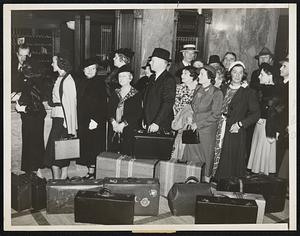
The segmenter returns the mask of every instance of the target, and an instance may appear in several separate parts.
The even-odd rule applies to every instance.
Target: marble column
[[[257,60],[253,57],[264,47],[268,47],[273,53],[275,49],[277,31],[280,9],[256,9],[213,9],[212,14],[212,23],[206,26],[206,32],[207,32],[205,45],[206,59],[208,59],[209,55],[216,54],[222,59],[223,55],[228,51],[232,51],[236,53],[239,60],[243,61],[245,64],[249,80],[253,70],[257,69]]]

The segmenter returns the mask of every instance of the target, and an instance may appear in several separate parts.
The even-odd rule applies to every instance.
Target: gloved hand
[[[24,105],[20,106],[22,105],[19,105],[18,101],[16,101],[16,107],[15,108],[17,112],[21,112],[26,113],[25,108],[26,110],[26,106]]]
[[[92,119],[91,118],[89,125],[89,130],[93,130],[93,129],[97,128],[98,124],[97,122]]]

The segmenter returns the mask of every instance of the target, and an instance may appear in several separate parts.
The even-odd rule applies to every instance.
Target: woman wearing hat
[[[117,88],[111,96],[109,102],[108,106],[109,128],[109,150],[112,151],[122,153],[120,154],[132,155],[133,149],[134,134],[134,130],[139,128],[142,115],[142,110],[141,97],[138,91],[129,84],[133,78],[133,73],[130,68],[126,67],[122,67],[118,73],[118,80],[121,88]]]
[[[107,107],[107,94],[104,80],[99,76],[97,76],[97,70],[98,66],[96,58],[91,58],[84,61],[83,67],[84,77],[79,81],[77,98],[78,100],[78,126],[79,128],[78,133],[80,140],[80,159],[76,161],[77,163],[88,167],[88,173],[84,178],[95,178],[95,170],[96,156],[101,152],[105,150],[105,129],[107,114],[106,115]]]
[[[280,103],[279,90],[277,84],[278,84],[273,67],[266,63],[262,63],[260,67],[260,76],[259,74],[260,84],[259,95],[261,115],[259,119],[256,124],[253,135],[250,155],[247,168],[251,170],[254,173],[262,173],[266,175],[276,172],[276,141],[278,137],[279,133],[280,121],[279,123],[280,114],[283,109]]]
[[[193,112],[190,122],[192,130],[197,130],[200,140],[200,144],[187,144],[184,150],[183,159],[189,161],[200,162],[205,163],[205,167],[204,174],[205,177],[204,182],[209,182],[211,176],[213,160],[213,154],[215,142],[216,134],[217,122],[221,114],[221,109],[222,105],[223,97],[222,91],[214,86],[216,74],[215,70],[212,66],[206,65],[200,69],[199,78],[199,85],[196,89],[194,95],[191,105]]]
[[[75,83],[73,78],[70,73],[72,69],[72,67],[69,61],[66,56],[60,55],[56,55],[51,59],[53,60],[52,65],[54,72],[58,72],[59,75],[55,82],[52,92],[52,101],[48,104],[53,106],[51,113],[52,121],[52,125],[47,144],[46,149],[45,158],[45,162],[46,166],[51,166],[53,173],[53,179],[66,179],[68,167],[70,163],[70,160],[55,160],[55,140],[56,140],[70,136],[76,136],[78,127],[77,120],[77,95]]]
[[[224,99],[221,111],[222,114],[219,120],[217,129],[216,142],[214,154],[214,161],[213,174],[217,181],[222,178],[237,176],[244,176],[246,169],[246,128],[250,125],[255,123],[260,118],[260,110],[258,101],[254,91],[248,87],[242,87],[242,81],[246,79],[245,68],[244,64],[240,61],[233,62],[229,68],[230,76],[231,74],[230,84],[224,91]]]

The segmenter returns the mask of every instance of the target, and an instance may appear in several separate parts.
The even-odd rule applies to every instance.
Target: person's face
[[[123,72],[119,73],[118,77],[119,83],[122,87],[130,84],[131,80],[132,80],[132,76],[130,72]]]
[[[55,56],[52,58],[52,62],[51,66],[53,67],[53,71],[56,72],[60,69],[59,68],[57,64],[57,56]]]
[[[194,67],[196,68],[200,68],[204,66],[204,64],[200,61],[195,61],[193,64]]]
[[[203,85],[204,84],[206,84],[210,82],[210,79],[208,78],[207,71],[205,69],[201,69],[198,78],[199,76],[199,83]]]
[[[18,60],[21,65],[23,65],[23,64],[30,55],[30,51],[29,48],[19,48],[18,52],[17,53]]]
[[[243,77],[244,71],[243,67],[238,65],[239,66],[234,66],[231,71],[232,82],[236,84],[242,83],[241,82]]]
[[[280,76],[284,77],[288,77],[289,75],[289,62],[283,62],[280,68]]]
[[[214,85],[219,88],[221,85],[224,79],[224,74],[219,71],[216,72],[215,84]]]
[[[223,60],[223,64],[227,71],[229,67],[230,67],[231,63],[235,62],[235,58],[234,55],[230,54],[227,54],[224,58]]]
[[[115,66],[119,68],[120,67],[122,62],[120,56],[116,53],[113,59],[114,63],[114,67]]]
[[[167,63],[162,59],[157,57],[152,57],[150,63],[151,69],[156,72],[160,72],[159,71],[164,69],[165,66],[165,68],[167,67]]]
[[[192,51],[187,50],[189,51],[184,51],[183,53],[183,57],[185,61],[190,62],[194,59],[195,55],[195,53],[196,52]]]
[[[260,73],[258,79],[259,77],[260,84],[268,84],[271,78],[269,77],[273,75],[269,75],[262,69]]]
[[[262,63],[266,63],[271,64],[272,62],[272,57],[269,55],[262,55],[260,56],[259,57],[258,62],[260,66]]]
[[[94,77],[95,76],[97,72],[97,67],[95,63],[94,65],[90,65],[90,66],[84,68],[84,72],[85,76],[89,79]]]
[[[193,78],[188,70],[183,70],[182,72],[181,79],[182,77],[182,82],[186,84],[191,83],[193,80]]]

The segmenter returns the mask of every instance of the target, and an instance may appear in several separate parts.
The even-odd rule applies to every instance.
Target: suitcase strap
[[[243,193],[243,190],[244,188],[242,179],[239,178],[238,181],[239,179],[239,192],[242,193]]]

